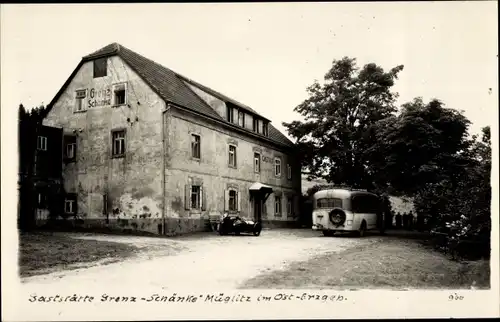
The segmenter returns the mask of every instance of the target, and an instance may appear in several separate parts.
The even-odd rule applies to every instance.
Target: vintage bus
[[[360,237],[364,236],[366,231],[371,230],[383,230],[382,209],[381,199],[375,194],[365,191],[345,189],[329,189],[316,192],[313,196],[312,230],[322,231],[325,236],[331,236],[338,232],[356,232]]]

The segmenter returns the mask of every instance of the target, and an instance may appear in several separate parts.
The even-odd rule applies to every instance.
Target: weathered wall
[[[45,125],[63,127],[65,133],[73,133],[77,135],[77,162],[65,164],[63,170],[65,192],[78,193],[78,217],[83,220],[84,225],[96,224],[105,225],[108,219],[110,225],[118,225],[122,227],[149,231],[157,233],[162,214],[162,188],[161,184],[162,168],[162,111],[164,107],[164,101],[155,93],[118,57],[109,57],[107,76],[93,79],[93,62],[84,63],[62,95],[54,105],[44,121]],[[124,158],[111,158],[111,129],[122,128],[126,130],[126,153]],[[112,107],[110,100],[111,85],[121,82],[127,82],[127,106]],[[84,112],[74,112],[75,100],[75,90],[87,89],[86,103],[95,105]],[[108,194],[107,214],[103,213],[104,201],[103,194]]]
[[[270,196],[267,202],[267,214],[262,215],[268,220],[295,220],[295,218],[287,218],[286,209],[286,195],[292,195],[296,196],[300,195],[300,169],[293,158],[280,151],[257,140],[231,131],[213,123],[199,120],[194,116],[176,109],[171,109],[167,121],[168,141],[166,179],[166,211],[168,217],[177,218],[177,222],[191,222],[190,225],[196,225],[195,230],[203,226],[203,219],[207,219],[210,215],[219,216],[224,212],[224,191],[230,186],[235,187],[239,190],[242,215],[253,217],[253,210],[248,189],[253,182],[260,182],[272,186],[274,190],[283,193],[282,204],[283,212],[281,216],[274,216],[274,193]],[[185,209],[185,186],[191,183],[191,179],[202,183],[206,196],[206,210],[198,212]],[[196,160],[191,157],[191,137],[193,133],[201,136],[201,160]],[[237,168],[228,167],[228,143],[237,145]],[[264,159],[261,163],[261,173],[255,173],[253,163],[254,151],[259,151]],[[279,178],[274,175],[274,156],[282,157],[282,174]],[[292,180],[288,180],[286,174],[286,163],[292,164],[293,173]],[[299,217],[297,199],[295,205],[295,217]],[[167,230],[176,229],[167,225]]]

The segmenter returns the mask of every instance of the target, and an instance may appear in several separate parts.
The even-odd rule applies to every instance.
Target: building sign
[[[262,162],[271,163],[273,163],[273,159],[270,157],[266,156],[262,156]]]
[[[89,95],[88,106],[89,108],[93,108],[95,107],[111,105],[111,90],[110,88],[106,88],[101,90],[96,90],[95,88],[91,88],[89,91]]]

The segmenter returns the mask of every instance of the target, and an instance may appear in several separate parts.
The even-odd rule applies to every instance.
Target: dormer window
[[[263,130],[263,134],[264,136],[268,136],[269,135],[268,132],[268,123],[266,123],[268,122],[264,123]]]
[[[95,78],[107,76],[107,58],[100,58],[93,61],[93,77]]]
[[[244,119],[244,112],[240,111],[238,113],[238,125],[242,127],[244,127],[245,122]]]
[[[253,130],[254,132],[259,133],[259,120],[256,118],[254,118],[253,123]]]

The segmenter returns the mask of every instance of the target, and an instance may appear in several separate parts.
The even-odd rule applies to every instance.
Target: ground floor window
[[[65,213],[68,214],[76,214],[77,203],[75,194],[68,194],[65,199],[64,208]]]
[[[281,205],[282,199],[281,201],[281,196],[275,196],[275,216],[281,216],[282,212]]]
[[[201,201],[200,203],[201,197],[201,188],[202,187],[193,185],[191,188],[191,209],[200,209],[200,207]]]
[[[293,213],[293,206],[292,199],[293,198],[289,197],[287,199],[287,215],[288,217],[292,217]]]

